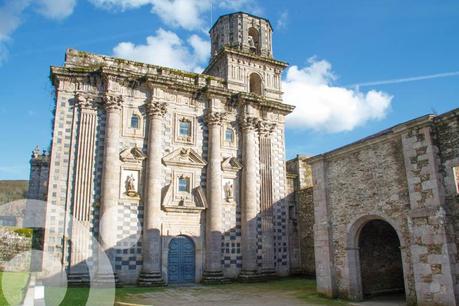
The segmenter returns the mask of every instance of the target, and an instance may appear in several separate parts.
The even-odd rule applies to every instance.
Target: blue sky
[[[213,1],[213,21],[219,15],[236,10],[243,10],[270,18],[274,28],[274,54],[277,59],[288,61],[291,66],[284,76],[287,102],[297,104],[298,110],[287,123],[286,136],[287,157],[291,158],[298,154],[314,155],[330,150],[414,117],[433,112],[441,113],[459,107],[459,0],[408,1],[396,0],[300,1],[258,0]],[[194,70],[198,70],[206,65],[208,41],[207,31],[211,23],[210,0],[61,0],[1,0],[0,5],[0,140],[0,179],[28,179],[30,153],[36,144],[47,148],[51,134],[51,111],[54,103],[51,85],[48,78],[50,65],[63,65],[65,48],[74,48],[102,54],[115,55]],[[357,87],[352,85],[370,82],[434,75],[440,73],[453,73],[448,76],[415,81]]]

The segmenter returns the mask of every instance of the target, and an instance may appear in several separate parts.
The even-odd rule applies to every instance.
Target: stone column
[[[221,127],[224,117],[224,113],[214,112],[209,112],[206,117],[208,128],[209,140],[207,174],[207,197],[208,205],[206,213],[205,268],[203,275],[203,281],[207,283],[221,282],[223,279],[222,264],[221,266],[222,254],[221,248],[222,238],[222,175],[221,164],[222,160],[221,151]]]
[[[146,105],[147,107],[147,112],[149,120],[148,149],[147,166],[145,184],[144,211],[143,243],[142,247],[143,255],[143,266],[138,282],[140,286],[159,286],[164,284],[161,268],[161,181],[162,177],[161,172],[161,165],[162,151],[161,147],[162,133],[162,120],[167,111],[165,103],[152,101]]]
[[[114,253],[114,248],[117,242],[117,208],[119,196],[120,174],[119,144],[120,140],[122,97],[120,96],[106,95],[103,99],[103,105],[106,110],[106,116],[105,137],[103,163],[101,190],[100,217],[99,235],[100,243],[104,252],[105,252],[113,267]],[[98,275],[98,282],[110,282],[109,275],[111,267],[104,266],[108,264],[99,258]]]
[[[257,160],[255,155],[257,148],[255,143],[256,137],[256,128],[258,123],[258,119],[254,117],[247,117],[242,120],[241,124],[243,141],[243,160],[242,183],[241,219],[241,241],[242,263],[242,269],[239,278],[243,281],[247,281],[258,277],[257,256],[257,178]]]

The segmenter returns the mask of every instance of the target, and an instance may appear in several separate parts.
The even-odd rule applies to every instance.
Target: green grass
[[[29,274],[27,273],[5,272],[0,272],[0,305],[10,305],[8,302],[9,301],[12,302],[11,305],[19,305],[17,304],[21,303],[25,293],[25,287],[27,286]],[[3,287],[7,288],[7,293],[3,291]],[[8,301],[6,300],[5,294],[8,294]],[[5,281],[5,284],[2,282]]]
[[[28,180],[0,180],[0,205],[3,204],[9,203],[9,202],[21,199],[25,199],[27,196],[28,184]]]
[[[87,301],[89,292],[89,288],[67,288],[64,299],[62,300],[62,294],[65,289],[59,288],[47,287],[45,291],[45,297],[47,305],[57,305],[58,301],[63,301],[59,305],[85,306]],[[148,292],[152,292],[164,290],[163,288],[150,288],[128,287],[124,287],[122,288],[116,288],[116,301],[128,301],[128,296],[131,294],[140,294]],[[95,296],[95,301],[93,298],[94,303],[99,303],[103,306],[105,301],[104,296],[111,293],[110,289],[95,288]]]

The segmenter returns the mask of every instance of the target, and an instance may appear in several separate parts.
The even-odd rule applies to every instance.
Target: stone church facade
[[[81,230],[90,232],[98,238],[111,263],[120,283],[136,283],[147,286],[168,283],[193,282],[219,282],[228,277],[248,280],[290,274],[288,231],[288,208],[285,199],[286,191],[284,122],[293,107],[282,102],[281,73],[287,64],[272,58],[272,28],[268,20],[244,13],[236,13],[220,17],[210,31],[212,47],[210,63],[202,75],[68,49],[63,67],[51,67],[51,79],[55,87],[56,101],[50,157],[47,202],[47,228],[44,248],[62,263],[68,274],[69,283],[88,283],[87,268],[97,264],[97,255],[90,241],[80,238]],[[72,217],[84,227],[78,230],[72,228]]]

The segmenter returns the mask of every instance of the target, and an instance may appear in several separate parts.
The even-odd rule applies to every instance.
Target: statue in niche
[[[139,195],[138,194],[136,190],[135,182],[135,178],[133,174],[132,174],[128,176],[127,175],[125,183],[126,193],[126,194],[131,197],[135,197]]]
[[[224,186],[225,197],[228,202],[232,200],[233,200],[233,184],[229,181],[227,181]]]

